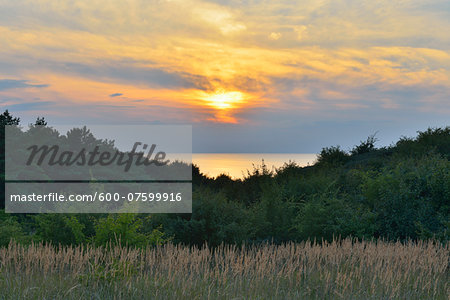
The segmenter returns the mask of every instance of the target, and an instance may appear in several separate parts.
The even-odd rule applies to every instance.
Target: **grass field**
[[[450,294],[449,279],[449,260],[450,244],[443,245],[431,242],[390,243],[381,241],[373,242],[354,242],[347,239],[323,244],[309,243],[236,247],[227,245],[212,249],[207,247],[197,248],[168,244],[157,248],[135,249],[124,247],[98,248],[89,246],[75,247],[57,247],[39,244],[23,246],[11,242],[8,248],[0,248],[0,299],[296,299],[448,299]]]

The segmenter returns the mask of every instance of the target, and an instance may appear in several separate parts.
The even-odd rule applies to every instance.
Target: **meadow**
[[[196,247],[170,243],[157,247],[135,248],[110,244],[106,248],[88,245],[72,246],[54,246],[42,243],[25,246],[15,243],[0,249],[0,299],[447,299],[450,294],[449,278],[450,272],[449,265],[450,243],[443,244],[431,241],[404,242],[370,241],[358,241],[349,238],[318,243],[307,241],[296,243],[291,242],[279,245],[267,243],[258,245],[221,245],[217,247]]]

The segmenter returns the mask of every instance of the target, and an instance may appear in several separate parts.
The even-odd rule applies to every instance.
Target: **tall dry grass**
[[[226,245],[212,249],[208,247],[198,248],[169,244],[157,248],[135,249],[124,247],[98,248],[90,246],[64,247],[36,244],[27,247],[12,243],[8,247],[0,249],[0,298],[29,299],[249,299],[446,299],[450,296],[449,277],[449,260],[450,244],[443,245],[429,241],[425,242],[392,243],[380,241],[374,242],[355,242],[349,239],[320,244],[305,242],[297,244],[250,246],[239,247]]]

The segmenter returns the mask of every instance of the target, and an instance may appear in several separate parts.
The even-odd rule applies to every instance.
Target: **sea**
[[[279,154],[277,153],[194,153],[192,156],[192,162],[200,168],[200,172],[210,177],[215,177],[221,174],[225,174],[235,179],[244,178],[248,171],[252,172],[254,168],[262,165],[263,161],[270,171],[282,167],[285,163],[294,162],[300,166],[306,166],[314,164],[317,158],[317,154],[308,154],[286,153]]]

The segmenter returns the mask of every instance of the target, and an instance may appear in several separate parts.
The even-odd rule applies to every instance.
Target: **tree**
[[[47,124],[47,123],[44,118],[45,117],[37,117],[36,121],[35,122],[34,126],[46,126]]]
[[[56,245],[59,244],[65,245],[80,244],[85,241],[85,235],[83,231],[85,226],[84,224],[80,223],[78,219],[74,216],[59,214],[40,214],[33,217],[34,218],[36,229],[36,234],[39,239],[45,242],[49,242]]]
[[[332,166],[338,166],[343,164],[348,161],[349,157],[349,155],[344,151],[340,149],[340,146],[334,146],[330,147],[327,147],[323,148],[318,156],[318,157],[317,161],[319,165]]]
[[[4,208],[5,198],[4,182],[5,176],[5,126],[10,125],[19,125],[20,121],[20,118],[14,117],[10,114],[8,110],[4,110],[6,111],[0,115],[0,186],[1,184],[0,191],[0,209]]]
[[[110,243],[117,244],[124,246],[154,246],[163,244],[169,241],[162,230],[162,227],[155,228],[149,233],[143,232],[143,219],[136,216],[135,214],[123,213],[124,214],[113,215],[109,215],[105,218],[98,219],[95,230],[96,232],[92,240],[95,244],[99,246],[101,245],[106,246]]]
[[[21,223],[20,224],[16,217],[5,213],[3,210],[0,210],[0,247],[7,247],[11,240],[21,243],[27,243],[31,241],[30,236],[26,234]]]
[[[20,118],[16,117],[14,117],[10,114],[8,110],[4,110],[6,111],[4,113],[0,115],[0,125],[2,128],[7,125],[19,125],[20,121]]]
[[[361,140],[360,145],[355,146],[351,151],[351,154],[354,155],[360,154],[367,153],[373,150],[375,150],[375,144],[377,140],[376,136],[375,138],[376,133],[371,135],[365,140],[367,141],[362,141]]]

